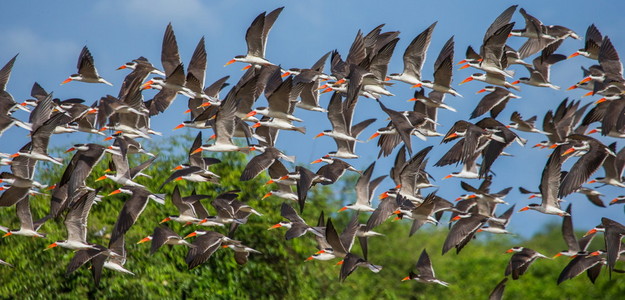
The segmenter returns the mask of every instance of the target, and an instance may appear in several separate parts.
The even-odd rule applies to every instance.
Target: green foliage
[[[375,229],[386,236],[370,238],[369,260],[384,267],[378,275],[366,269],[358,269],[342,284],[338,283],[339,266],[334,266],[336,262],[318,261],[305,262],[306,258],[316,251],[314,240],[311,235],[285,242],[283,230],[267,231],[268,227],[282,220],[279,211],[281,200],[275,197],[259,200],[272,187],[263,185],[268,179],[266,174],[244,183],[238,180],[247,160],[242,153],[219,154],[222,163],[210,168],[221,177],[221,184],[174,182],[157,191],[174,166],[186,161],[186,150],[193,139],[177,137],[157,145],[145,145],[160,158],[146,171],[153,179],[141,178],[136,180],[155,192],[171,193],[177,183],[184,197],[195,188],[200,193],[215,196],[224,191],[239,189],[241,199],[262,213],[263,217],[251,216],[247,224],[239,227],[234,237],[263,254],[251,254],[248,263],[243,266],[236,265],[231,249],[220,249],[203,265],[189,271],[184,261],[187,251],[184,246],[164,247],[153,255],[149,255],[149,244],[135,244],[150,233],[161,219],[177,212],[168,195],[165,206],[151,202],[126,236],[128,256],[126,266],[135,276],[118,273],[105,269],[100,287],[95,288],[89,271],[85,266],[69,276],[65,276],[65,269],[73,253],[65,249],[43,250],[49,243],[67,237],[62,219],[48,221],[41,230],[49,235],[44,239],[11,236],[0,241],[0,258],[13,264],[14,268],[0,266],[0,295],[16,299],[65,298],[165,299],[178,298],[238,299],[243,298],[266,299],[420,299],[456,298],[484,299],[501,279],[510,256],[504,253],[509,247],[519,245],[527,246],[547,255],[552,255],[565,248],[557,225],[550,226],[545,232],[525,242],[509,236],[493,236],[483,232],[458,255],[452,251],[444,256],[439,255],[447,232],[446,226],[425,226],[412,237],[408,237],[409,225],[406,221],[388,222]],[[556,279],[569,260],[565,258],[550,260],[537,260],[518,281],[509,280],[504,296],[509,299],[616,299],[625,293],[625,285],[620,274],[614,274],[611,280],[605,270],[593,286],[584,275],[557,286]],[[315,223],[320,212],[324,211],[341,230],[353,215],[349,213],[335,213],[342,204],[352,201],[355,176],[348,176],[333,187],[317,186],[310,192],[307,208],[302,217],[311,224]],[[90,242],[107,245],[112,227],[127,196],[114,194],[93,207],[89,219],[88,229]],[[429,252],[437,277],[451,284],[448,288],[438,285],[426,285],[412,281],[400,282],[415,265],[419,253],[425,248]],[[90,186],[102,188],[101,194],[107,194],[118,187],[109,180],[94,182],[106,169],[109,158],[104,158],[95,169],[87,181]],[[60,178],[63,168],[40,163],[38,167],[40,182],[53,183]],[[48,212],[49,196],[35,196],[30,199],[34,218],[39,218]],[[17,228],[19,223],[13,207],[0,210],[3,225]],[[182,236],[195,229],[170,221],[169,226]],[[130,163],[134,165],[148,157],[133,155]],[[104,226],[107,230],[103,236],[95,236]],[[357,242],[352,251],[361,254]],[[595,243],[601,248],[602,241],[600,236]],[[208,198],[203,204],[211,211]],[[369,214],[360,214],[363,223]],[[214,229],[226,233],[226,229]]]

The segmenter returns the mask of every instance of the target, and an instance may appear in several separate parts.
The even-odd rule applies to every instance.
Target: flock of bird
[[[477,93],[485,93],[470,116],[470,120],[488,114],[476,123],[459,119],[445,134],[437,132],[437,109],[457,110],[443,102],[446,95],[462,97],[451,85],[454,62],[454,37],[449,38],[436,57],[432,78],[422,70],[436,22],[415,37],[404,52],[402,73],[386,73],[399,38],[399,31],[383,32],[383,24],[366,33],[358,32],[344,61],[337,50],[326,53],[311,67],[285,69],[267,59],[265,51],[269,33],[283,8],[257,15],[245,34],[248,51],[226,63],[245,62],[247,70],[222,99],[220,95],[228,76],[205,87],[206,53],[204,37],[200,40],[185,71],[171,24],[167,26],[162,43],[162,72],[142,56],[118,68],[131,70],[124,80],[117,96],[107,95],[89,106],[77,98],[59,100],[35,82],[30,99],[17,103],[6,88],[17,54],[0,71],[0,134],[14,125],[30,131],[31,141],[14,154],[4,154],[1,163],[10,167],[11,172],[2,172],[0,181],[5,184],[0,199],[2,208],[15,205],[21,228],[14,230],[0,228],[10,235],[45,237],[39,230],[44,224],[64,216],[68,239],[52,243],[47,248],[62,247],[76,251],[67,268],[69,274],[89,262],[97,285],[105,268],[133,275],[124,265],[126,260],[125,236],[151,200],[164,205],[166,194],[157,194],[172,182],[183,180],[196,184],[219,184],[220,176],[209,169],[221,160],[202,155],[211,152],[261,153],[250,158],[239,180],[253,180],[266,170],[276,188],[262,197],[282,197],[281,216],[287,219],[269,228],[286,228],[286,241],[311,233],[319,248],[308,260],[341,259],[341,282],[359,266],[378,273],[383,267],[369,262],[367,240],[380,234],[373,229],[391,218],[412,220],[410,236],[427,223],[438,225],[444,212],[451,212],[450,230],[441,250],[443,255],[454,247],[457,253],[479,233],[508,234],[506,228],[515,209],[513,205],[499,216],[494,213],[512,187],[493,193],[489,187],[496,178],[490,168],[510,144],[528,142],[517,133],[523,132],[545,135],[547,140],[533,147],[552,149],[535,193],[519,186],[519,190],[543,201],[520,208],[563,217],[562,234],[569,248],[557,254],[574,257],[561,274],[557,284],[587,271],[593,283],[604,265],[612,272],[625,249],[621,242],[625,226],[608,218],[578,241],[573,230],[570,203],[564,211],[560,202],[571,193],[582,193],[597,206],[604,206],[600,192],[583,186],[602,165],[606,175],[591,181],[625,188],[622,176],[625,159],[625,148],[618,150],[615,142],[607,146],[589,135],[595,131],[612,138],[625,137],[625,81],[619,56],[608,36],[603,36],[593,24],[587,28],[584,47],[569,57],[580,55],[598,62],[584,71],[583,79],[568,89],[580,88],[604,96],[593,105],[566,99],[544,115],[542,130],[536,126],[536,116],[524,120],[519,112],[512,112],[509,126],[497,119],[510,99],[518,98],[519,84],[559,90],[549,79],[550,66],[568,58],[555,51],[568,38],[581,39],[575,32],[563,26],[546,25],[520,8],[526,26],[520,30],[511,19],[517,8],[516,4],[502,12],[488,28],[478,52],[469,46],[461,69],[472,67],[481,70],[460,83],[478,80],[491,84]],[[236,229],[247,223],[250,216],[261,215],[234,191],[225,192],[209,202],[216,214],[212,216],[202,202],[210,196],[197,194],[183,196],[177,185],[167,194],[180,213],[163,219],[161,223],[174,221],[198,227],[228,227],[225,231],[198,229],[183,237],[163,224],[156,226],[152,235],[138,242],[151,242],[150,254],[166,244],[189,246],[186,262],[190,270],[207,261],[219,248],[231,248],[239,265],[261,253],[235,238]],[[150,129],[150,118],[164,112],[179,94],[187,97],[190,119],[176,126],[200,129],[188,153],[188,161],[177,166],[156,192],[134,181],[158,157],[142,147],[138,140],[161,134]],[[315,172],[301,165],[290,171],[282,161],[296,162],[276,147],[280,130],[306,132],[301,119],[295,116],[297,108],[326,114],[333,128],[317,134],[333,138],[338,148],[312,163],[327,163]],[[376,189],[387,176],[372,178],[375,161],[362,172],[343,160],[358,158],[355,148],[362,132],[377,119],[359,120],[356,107],[362,96],[378,102],[382,115],[389,117],[387,125],[378,129],[369,139],[378,138],[379,156],[389,156],[399,147],[389,174],[395,185],[380,195],[378,207],[371,206]],[[355,210],[352,220],[339,235],[332,221],[321,213],[315,227],[301,217],[309,190],[337,182],[348,170],[360,175],[354,188],[356,199],[339,210]],[[468,192],[453,203],[437,196],[437,190],[425,193],[421,190],[434,187],[426,168],[432,146],[415,151],[410,137],[422,139],[441,137],[442,143],[456,142],[433,166],[462,165],[461,170],[446,176],[482,180],[479,188],[462,181],[460,186]],[[91,207],[118,193],[129,194],[112,230],[108,247],[88,242],[87,224]],[[112,146],[93,143],[76,144],[68,151],[76,151],[67,164],[47,153],[51,134],[77,131],[101,135],[112,131]],[[490,299],[501,299],[508,276],[518,280],[536,259],[549,257],[526,247],[515,247],[503,279],[494,289]],[[85,46],[78,57],[78,72],[61,83],[75,81],[113,85],[98,74],[90,50]],[[388,89],[394,82],[416,88],[412,110],[396,111],[382,103],[394,96]],[[111,180],[121,187],[105,196],[86,184],[94,166],[105,156],[110,157],[109,171],[97,180]],[[405,280],[449,285],[436,276],[425,248]],[[34,179],[38,161],[66,166],[60,182],[49,186]],[[29,201],[31,195],[43,193],[50,189],[50,210],[42,219],[33,220]],[[604,232],[605,248],[592,251],[587,249],[596,232]],[[524,66],[530,75],[508,82],[516,73],[507,68],[515,64]],[[527,38],[518,51],[507,45],[508,38]],[[150,158],[136,166],[129,166],[129,154]],[[212,144],[204,144],[203,129],[213,128]],[[159,89],[153,98],[144,102],[142,90]],[[26,122],[11,114],[17,110],[31,112]],[[328,105],[320,105],[321,94],[332,92]],[[563,169],[563,163],[570,158],[577,159],[569,171]],[[351,251],[357,236],[363,255]],[[268,103],[267,107],[254,107],[262,94]],[[366,223],[359,223],[359,212],[371,213]],[[609,204],[625,203],[625,197],[618,197]],[[587,132],[589,125],[598,122],[601,127]],[[330,73],[324,70],[329,57]],[[530,64],[523,61],[535,55]]]

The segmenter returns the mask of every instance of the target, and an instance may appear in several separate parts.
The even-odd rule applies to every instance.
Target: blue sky
[[[205,36],[208,55],[207,84],[226,75],[231,75],[230,83],[235,83],[242,72],[240,63],[224,67],[224,63],[236,55],[245,53],[245,31],[257,14],[286,6],[270,33],[266,58],[285,67],[308,67],[327,51],[338,49],[344,58],[358,29],[367,32],[379,24],[386,23],[385,30],[400,31],[400,39],[388,72],[400,72],[402,67],[401,57],[405,48],[414,37],[434,21],[439,21],[434,33],[424,70],[424,77],[431,78],[432,64],[444,42],[454,34],[456,43],[455,61],[462,59],[467,45],[479,48],[485,30],[499,13],[516,2],[500,1],[440,1],[433,2],[409,1],[382,2],[378,1],[345,1],[167,1],[111,0],[107,1],[65,1],[62,5],[48,1],[13,1],[4,3],[0,15],[0,65],[20,52],[7,88],[18,102],[28,98],[31,86],[36,81],[59,98],[80,97],[90,103],[107,94],[116,95],[126,72],[114,70],[121,64],[143,55],[159,67],[162,36],[167,23],[172,22],[178,41],[183,62],[187,65],[198,39]],[[612,11],[602,11],[605,7],[576,1],[524,1],[521,6],[544,23],[567,26],[583,36],[588,25],[594,23],[604,35],[610,36],[617,50],[624,54],[625,40],[619,33],[625,26],[625,19],[621,15],[625,4],[617,1],[611,4]],[[515,156],[499,158],[492,168],[497,175],[492,188],[497,191],[511,185],[516,187],[506,200],[521,207],[531,202],[516,191],[517,185],[536,190],[549,152],[529,148],[545,138],[541,135],[520,133],[530,141],[525,148],[513,144],[506,151]],[[561,91],[522,86],[522,91],[516,93],[524,98],[511,102],[498,119],[506,124],[512,111],[518,110],[525,118],[538,114],[540,123],[547,109],[554,109],[566,96],[577,100],[584,92],[563,90],[581,78],[580,66],[588,66],[594,63],[586,58],[579,57],[556,64],[552,69],[552,82],[562,87]],[[291,155],[296,155],[298,163],[307,163],[335,149],[334,142],[327,138],[311,139],[316,134],[330,126],[324,114],[298,110],[295,114],[304,120],[309,132],[305,135],[292,132],[282,133],[277,145]],[[456,120],[466,119],[482,96],[474,93],[485,85],[473,82],[460,86],[456,85],[475,70],[454,70],[454,86],[465,98],[446,97],[446,103],[458,109],[457,113],[445,111],[439,114],[440,131],[445,132]],[[436,145],[431,153],[429,170],[441,186],[439,194],[451,200],[462,194],[458,179],[440,180],[444,176],[459,169],[452,166],[441,168],[431,167],[451,145],[439,145],[440,139],[429,139],[426,143],[414,138],[413,147],[417,150],[429,145]],[[599,223],[601,215],[623,221],[623,207],[597,208],[588,203],[583,196],[573,195],[565,199],[574,203],[574,224],[581,229],[587,229]],[[59,87],[60,82],[75,71],[77,57],[84,44],[90,48],[101,76],[113,83],[114,87],[74,82]],[[512,217],[512,231],[526,236],[537,231],[547,222],[560,222],[559,217],[543,215],[535,212],[523,212]],[[180,96],[166,113],[153,119],[153,128],[166,134],[179,134],[170,130],[185,119],[186,99]],[[363,133],[364,139],[386,123],[377,105],[369,99],[361,99],[356,110],[356,122],[376,116],[379,120]],[[1,137],[0,152],[15,152],[29,140],[24,130],[13,127]],[[414,92],[406,85],[398,83],[390,89],[397,97],[381,99],[386,105],[395,109],[408,109],[412,106],[406,102]],[[362,158],[349,162],[363,170],[377,155],[376,143],[358,144],[357,151]],[[52,138],[52,145],[64,145],[83,140],[85,135],[57,135]],[[582,47],[584,42],[568,39],[557,52],[567,55]],[[393,157],[378,162],[375,175],[387,174],[392,162]],[[601,189],[607,201],[625,192],[609,187]],[[517,49],[525,40],[520,38],[511,38],[509,43]],[[513,18],[519,28],[525,25],[518,11]],[[518,77],[526,74],[525,68],[514,66]],[[15,116],[21,119],[28,119],[25,113],[16,111]],[[154,92],[146,91],[143,96],[149,100]],[[382,188],[391,187],[391,181],[384,181]],[[329,94],[322,99],[322,106],[327,105]],[[588,97],[581,100],[586,103],[598,98]],[[625,143],[619,141],[618,148],[624,147]],[[474,185],[480,184],[475,180],[469,180]],[[603,139],[607,145],[612,139]]]

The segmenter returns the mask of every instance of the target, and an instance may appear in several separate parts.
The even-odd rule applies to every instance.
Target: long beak
[[[309,164],[314,164],[322,162],[322,159],[318,159],[314,161]]]
[[[561,154],[561,156],[563,156],[567,155],[576,151],[573,147],[571,147]]]
[[[267,229],[270,230],[282,227],[283,226],[279,223],[277,224],[276,224],[272,226],[269,228]]]
[[[235,62],[237,60],[233,59],[229,61],[224,65],[224,67],[229,65]]]
[[[572,54],[567,57],[567,59],[569,59],[575,57],[579,55],[579,52],[576,52]]]
[[[61,85],[65,84],[73,80],[70,78],[68,78],[62,82],[61,81]]]
[[[458,84],[463,84],[469,82],[473,80],[473,77],[469,77],[465,79],[461,82]]]
[[[379,136],[380,134],[381,133],[377,132],[375,133],[370,137],[367,139],[369,140],[373,139]]]
[[[529,207],[527,206],[525,207],[524,207],[518,211],[520,212],[529,210]]]
[[[146,242],[151,241],[151,238],[150,237],[146,237],[137,242],[137,244],[145,243]]]
[[[107,196],[109,196],[121,193],[121,190],[117,189],[118,190],[115,190],[108,194]]]
[[[194,237],[198,234],[195,232],[196,231],[192,232],[185,236],[184,239],[192,237]]]

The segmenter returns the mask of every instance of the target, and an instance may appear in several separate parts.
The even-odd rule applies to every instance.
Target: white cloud
[[[67,57],[67,53],[71,51],[75,51],[81,46],[68,40],[58,39],[50,39],[44,36],[38,34],[27,28],[11,28],[13,29],[1,30],[0,34],[3,38],[3,43],[0,43],[0,52],[5,56],[10,57],[20,52],[20,57],[25,57],[31,64],[46,65],[64,63],[63,61],[58,61],[64,57]]]

